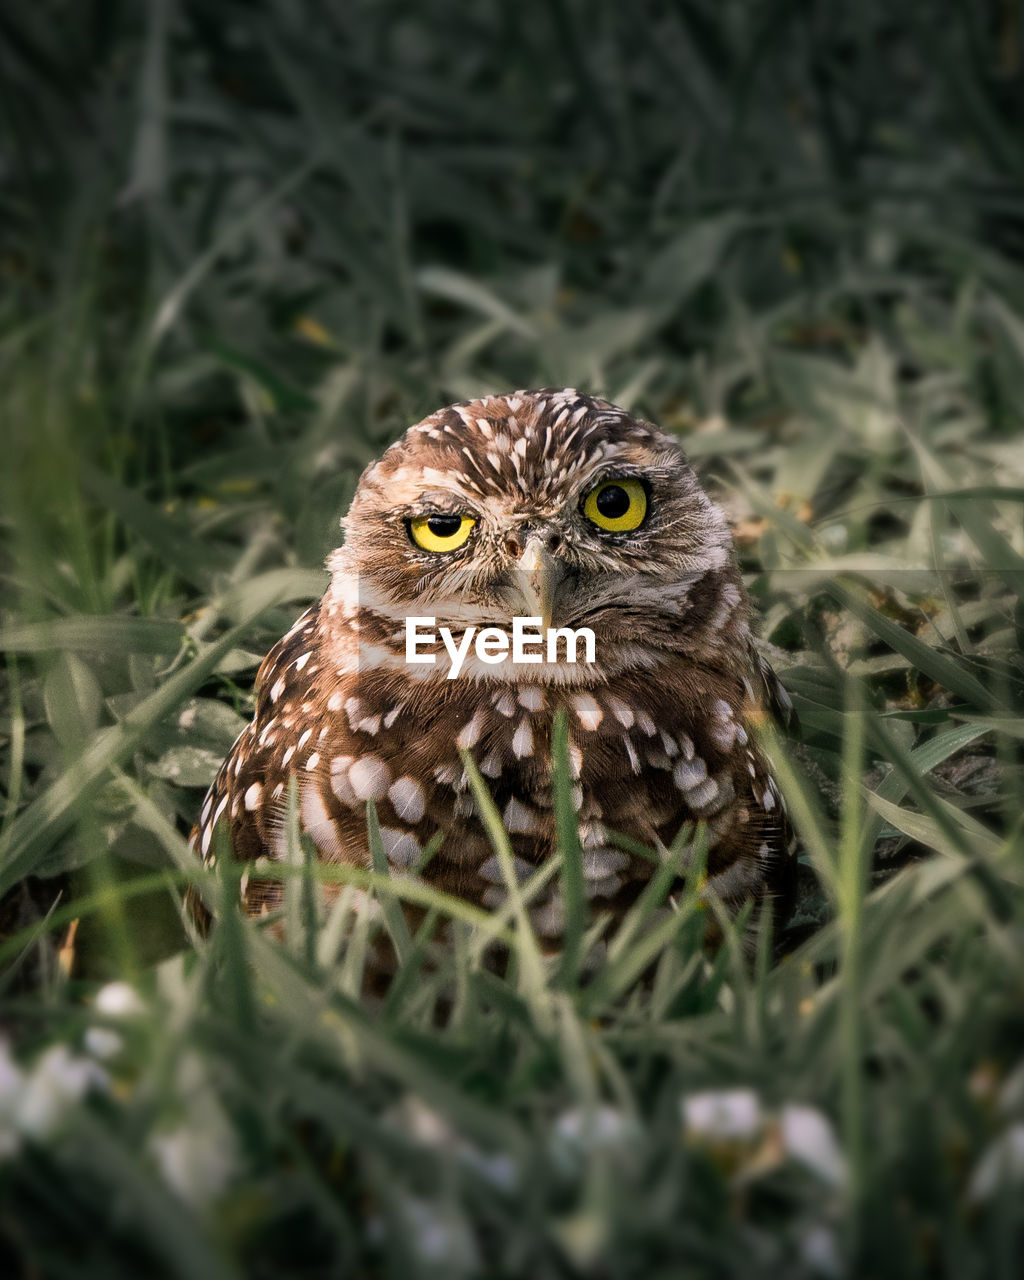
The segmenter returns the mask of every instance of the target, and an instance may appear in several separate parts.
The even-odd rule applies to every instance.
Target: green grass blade
[[[41,852],[76,822],[78,809],[103,781],[109,772],[127,759],[139,741],[198,688],[216,669],[219,662],[248,630],[251,620],[228,632],[146,698],[118,724],[102,730],[60,778],[10,823],[0,848],[0,897],[23,875],[31,873],[33,862]]]
[[[408,961],[413,949],[413,943],[406,920],[399,903],[393,894],[386,891],[376,894],[400,965]],[[382,842],[376,807],[372,800],[367,800],[367,833],[373,868],[380,878],[390,881],[391,873]]]
[[[520,968],[520,987],[540,1026],[549,1032],[553,1025],[544,961],[515,870],[511,844],[496,807],[474,761],[467,750],[461,750],[461,755],[481,820],[501,867],[515,922],[515,952]]]
[[[561,885],[565,904],[565,925],[562,937],[562,951],[558,973],[558,982],[568,990],[575,988],[582,956],[581,945],[586,924],[587,907],[577,815],[572,796],[572,780],[569,756],[568,720],[563,708],[556,712],[552,729],[552,770],[553,804],[557,841],[562,857]]]

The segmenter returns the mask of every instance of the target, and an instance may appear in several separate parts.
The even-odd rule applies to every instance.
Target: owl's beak
[[[561,561],[549,551],[539,537],[530,537],[517,564],[517,582],[527,610],[526,616],[539,616],[542,620],[541,626],[545,631],[550,627],[557,588],[564,577],[564,567]]]

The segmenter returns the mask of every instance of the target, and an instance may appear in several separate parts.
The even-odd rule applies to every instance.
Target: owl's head
[[[346,544],[330,558],[335,600],[400,622],[409,615],[432,616],[456,633],[467,626],[508,628],[513,616],[540,616],[545,627],[591,627],[605,665],[621,666],[628,650],[634,661],[639,647],[656,656],[658,648],[679,651],[712,639],[728,615],[745,625],[746,602],[733,561],[730,535],[722,513],[708,498],[673,437],[607,402],[572,390],[545,390],[484,398],[442,409],[415,425],[363,474],[346,521]]]

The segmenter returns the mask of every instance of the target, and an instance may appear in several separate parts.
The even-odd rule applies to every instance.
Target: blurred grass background
[[[742,0],[483,2],[253,0],[42,0],[0,10],[0,583],[0,773],[5,791],[0,864],[0,1258],[10,1276],[378,1276],[1018,1276],[1024,1239],[1024,972],[1021,588],[1024,581],[1024,16],[1015,0],[907,0],[906,5]],[[803,846],[801,907],[784,937],[702,951],[705,912],[688,900],[665,922],[646,900],[607,953],[586,936],[587,978],[544,967],[514,905],[489,917],[370,872],[349,878],[381,901],[375,921],[346,894],[328,917],[297,841],[284,947],[232,913],[231,869],[200,877],[182,842],[214,769],[248,715],[258,659],[324,585],[321,567],[361,468],[412,421],[457,397],[549,383],[593,390],[673,429],[730,514],[768,653],[798,705],[805,742],[771,746]],[[366,950],[383,927],[405,958],[402,978],[377,1005],[357,1000]],[[207,943],[188,938],[177,905],[190,878],[225,909]],[[403,897],[454,920],[452,947],[439,953],[402,928]],[[515,957],[505,980],[483,962],[496,936]]]

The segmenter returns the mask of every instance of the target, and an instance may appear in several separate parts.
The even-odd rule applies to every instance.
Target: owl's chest
[[[572,797],[585,843],[603,846],[607,827],[649,844],[671,840],[681,822],[697,816],[722,825],[721,814],[735,810],[737,766],[745,773],[756,760],[740,718],[740,691],[712,673],[668,672],[655,681],[646,672],[589,688],[535,684],[390,681],[379,673],[369,673],[338,711],[347,740],[346,755],[371,755],[384,763],[389,777],[406,779],[399,796],[414,785],[423,797],[423,819],[442,831],[460,828],[464,843],[475,811],[463,753],[471,754],[517,847],[538,857],[554,841],[551,764],[554,724],[563,715],[568,728],[568,761]]]
[[[251,836],[274,851],[289,769],[299,777],[300,820],[326,860],[368,863],[367,802],[375,803],[385,855],[398,871],[416,870],[441,889],[489,904],[503,893],[503,873],[473,795],[467,754],[481,774],[513,849],[516,873],[526,876],[557,849],[552,790],[552,736],[560,717],[566,722],[570,789],[578,824],[587,894],[598,900],[627,896],[650,875],[650,861],[624,851],[618,835],[652,848],[670,845],[685,822],[706,821],[709,834],[708,876],[728,878],[729,889],[743,894],[764,880],[764,858],[777,843],[779,816],[767,768],[742,723],[743,677],[683,666],[633,673],[585,688],[495,681],[486,683],[414,679],[402,671],[373,669],[324,682],[319,665],[274,694],[230,773],[231,793],[219,803],[237,817],[236,843],[260,815],[272,814]],[[266,794],[271,804],[265,811],[249,802]],[[304,716],[303,728],[289,722],[298,708]]]

